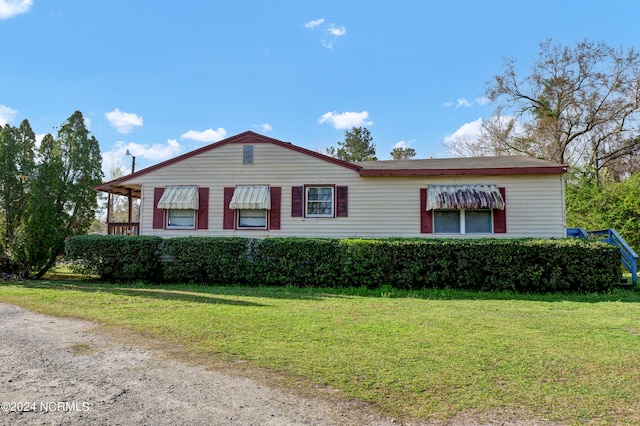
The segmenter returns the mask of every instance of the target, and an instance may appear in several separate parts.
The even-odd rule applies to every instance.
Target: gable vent
[[[244,145],[243,148],[243,164],[253,164],[254,151],[253,150],[254,146],[252,145]]]

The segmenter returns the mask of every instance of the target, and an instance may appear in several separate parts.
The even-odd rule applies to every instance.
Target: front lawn
[[[168,340],[203,359],[223,362],[242,360],[259,367],[273,369],[305,383],[325,385],[341,389],[347,395],[367,400],[393,416],[411,416],[426,419],[448,419],[461,412],[512,412],[563,423],[640,423],[640,293],[628,290],[616,290],[606,295],[519,295],[508,293],[483,293],[437,290],[409,293],[388,288],[372,291],[360,289],[335,290],[290,288],[112,285],[64,281],[43,281],[0,284],[0,300],[52,315],[82,318]]]

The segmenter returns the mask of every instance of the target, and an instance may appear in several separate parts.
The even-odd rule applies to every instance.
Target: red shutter
[[[223,229],[235,229],[235,211],[229,208],[230,203],[233,197],[235,189],[234,187],[225,187],[224,190],[223,210],[224,214],[223,219]]]
[[[281,222],[281,187],[270,187],[271,209],[269,213],[270,217],[269,224],[269,228],[273,230],[280,230]]]
[[[337,212],[336,217],[348,217],[348,186],[336,186],[337,198]]]
[[[154,195],[153,214],[153,218],[152,229],[164,229],[164,223],[165,213],[164,209],[157,208],[158,203],[164,192],[166,188],[154,188]]]
[[[420,233],[433,233],[433,227],[432,210],[426,211],[427,193],[427,188],[420,188]]]
[[[292,194],[292,198],[291,217],[302,217],[304,209],[303,210],[304,198],[304,186],[295,186],[291,188]]]
[[[209,202],[209,188],[199,188],[199,206],[197,214],[197,229],[208,229],[208,224]]]
[[[493,215],[493,223],[494,233],[507,233],[506,224],[506,206],[505,204],[505,209],[501,210],[494,210]],[[504,187],[498,187],[499,190],[506,204],[506,192]]]

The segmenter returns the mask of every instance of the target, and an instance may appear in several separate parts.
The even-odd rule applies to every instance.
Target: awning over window
[[[270,210],[271,208],[269,186],[237,186],[233,194],[229,207],[231,209],[265,209]]]
[[[441,209],[494,209],[503,210],[505,207],[505,202],[497,186],[498,185],[428,185],[426,210]]]
[[[157,208],[164,209],[187,209],[198,210],[199,203],[198,194],[198,186],[167,186],[163,194],[158,202]]]

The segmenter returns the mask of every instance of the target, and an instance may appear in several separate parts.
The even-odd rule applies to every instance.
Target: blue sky
[[[336,145],[348,127],[364,126],[370,129],[379,159],[390,159],[389,152],[399,143],[416,149],[418,158],[449,156],[442,142],[453,134],[476,130],[480,119],[489,117],[495,106],[485,102],[484,91],[491,77],[501,72],[504,57],[515,57],[522,72],[527,72],[539,49],[539,43],[549,38],[557,43],[570,45],[581,40],[603,41],[614,47],[640,47],[638,24],[640,4],[634,1],[453,1],[280,1],[122,0],[0,0],[0,38],[2,47],[0,73],[0,124],[18,125],[26,117],[39,136],[51,132],[76,110],[82,111],[91,130],[100,143],[106,171],[114,164],[129,168],[131,159],[123,155],[128,148],[136,157],[137,170],[235,134],[250,130],[314,150]]]

